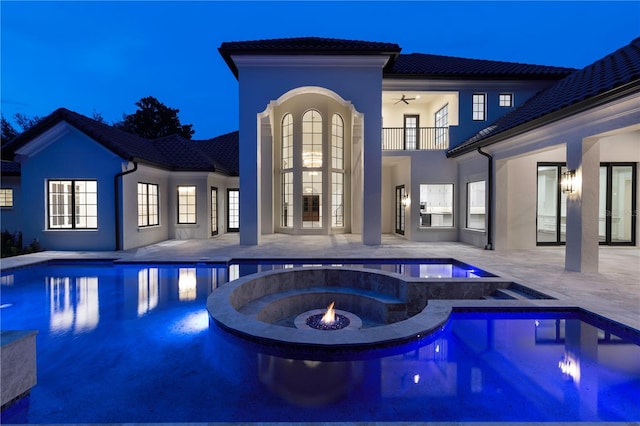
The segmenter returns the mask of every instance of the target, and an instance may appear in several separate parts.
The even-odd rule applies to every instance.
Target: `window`
[[[97,229],[97,181],[93,180],[49,180],[48,185],[48,221],[49,229]]]
[[[486,94],[474,93],[472,100],[472,116],[474,121],[482,121],[486,120]]]
[[[282,227],[287,228],[293,227],[293,181],[292,183],[293,173],[291,172],[287,172],[282,174],[282,214],[281,223]]]
[[[323,163],[322,152],[322,117],[318,111],[314,110],[310,110],[305,112],[302,119],[302,152],[303,168],[321,168]]]
[[[436,146],[442,148],[446,148],[447,144],[447,138],[448,116],[448,103],[435,113],[435,118],[436,134],[435,136]]]
[[[485,191],[485,181],[467,182],[467,228],[478,230],[485,230],[485,214],[486,210]]]
[[[5,207],[9,208],[13,207],[13,189],[11,188],[1,188],[0,191],[0,207]]]
[[[302,224],[303,228],[322,228],[322,208],[323,178],[321,172],[309,171],[304,171],[302,175],[303,196],[302,203],[303,207],[302,214]]]
[[[503,93],[499,94],[499,106],[502,107],[512,107],[513,105],[513,94],[509,93]]]
[[[419,149],[419,115],[404,115],[404,126],[405,150],[414,150]]]
[[[178,188],[178,224],[196,224],[196,186],[184,186],[180,185]]]
[[[428,228],[435,227],[453,227],[453,184],[420,184],[420,227]]]
[[[344,227],[344,123],[342,117],[338,114],[333,114],[332,119],[332,178],[331,183],[332,187],[331,196],[331,227]]]
[[[282,164],[281,187],[281,201],[282,205],[281,218],[281,225],[284,229],[293,227],[293,204],[292,200],[293,194],[293,164],[293,119],[292,114],[288,113],[283,117],[282,124],[282,141],[281,160]]]
[[[239,231],[239,189],[227,189],[227,203],[228,207],[227,216],[227,232],[235,232]]]
[[[211,235],[213,236],[218,234],[218,190],[216,187],[212,187],[211,190]]]
[[[283,118],[282,123],[282,132],[281,136],[282,140],[282,154],[281,152],[282,160],[282,169],[291,169],[293,166],[293,118],[291,114],[287,113]]]
[[[155,184],[143,183],[138,182],[138,226],[141,227],[159,225],[158,185]]]

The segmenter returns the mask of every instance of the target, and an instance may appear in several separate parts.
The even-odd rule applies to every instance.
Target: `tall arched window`
[[[282,184],[282,206],[281,227],[292,227],[293,225],[293,147],[293,118],[292,114],[288,113],[283,116],[281,134],[281,152]]]
[[[344,123],[342,117],[338,114],[334,113],[332,117],[331,147],[332,157],[332,188],[331,227],[344,227]]]
[[[302,119],[302,187],[303,191],[302,210],[302,224],[303,228],[322,228],[323,171],[322,167],[323,165],[322,142],[323,136],[322,125],[322,117],[317,110],[311,109],[304,113]]]

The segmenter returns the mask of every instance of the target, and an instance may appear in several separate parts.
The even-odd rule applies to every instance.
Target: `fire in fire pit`
[[[306,325],[312,328],[320,330],[338,330],[349,326],[350,320],[346,316],[336,313],[334,308],[335,302],[332,302],[328,307],[326,312],[309,316],[306,320]]]

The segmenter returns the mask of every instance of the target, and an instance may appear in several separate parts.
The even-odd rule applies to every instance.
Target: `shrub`
[[[23,240],[22,233],[18,231],[13,233],[5,229],[1,234],[1,249],[0,254],[2,258],[24,254],[39,252],[43,250],[38,241],[35,237],[27,247],[23,247]]]

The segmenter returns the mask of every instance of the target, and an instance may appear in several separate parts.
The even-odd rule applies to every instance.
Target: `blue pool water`
[[[297,353],[241,341],[210,326],[205,304],[208,294],[232,275],[226,267],[200,265],[68,265],[35,266],[2,274],[0,298],[2,329],[37,329],[38,382],[27,399],[2,412],[1,423],[103,423],[110,422],[377,421],[640,421],[640,339],[635,335],[606,327],[591,317],[576,312],[458,313],[439,331],[423,340],[390,350],[346,354],[338,360],[300,359]]]

